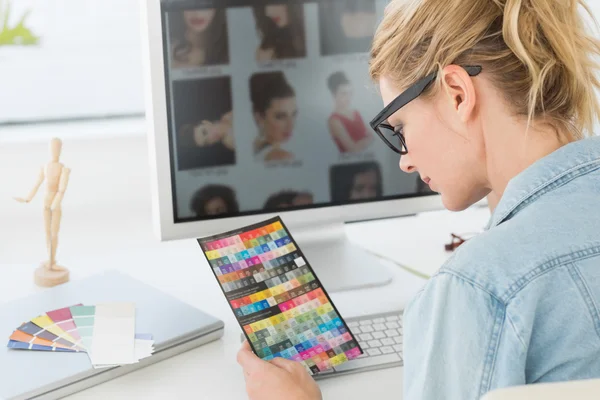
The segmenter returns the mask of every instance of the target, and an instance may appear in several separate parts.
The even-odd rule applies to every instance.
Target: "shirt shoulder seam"
[[[481,284],[471,279],[470,277],[466,276],[459,272],[448,268],[446,268],[438,272],[437,276],[445,274],[451,275],[470,284],[485,293],[491,297],[499,303],[504,307],[507,307],[504,301],[481,285]],[[432,279],[436,277],[434,276]]]
[[[580,176],[589,174],[600,167],[600,159],[595,159],[579,164],[556,175],[542,183],[535,188],[529,191],[514,202],[514,205],[506,210],[496,218],[493,219],[492,226],[496,226],[508,218],[517,211],[549,191],[561,186],[574,179]]]

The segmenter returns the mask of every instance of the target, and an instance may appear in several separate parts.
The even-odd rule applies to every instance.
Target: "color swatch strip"
[[[135,363],[152,355],[154,351],[154,341],[151,334],[135,334],[135,305],[131,303],[103,303],[96,305],[76,305],[50,311],[36,317],[18,327],[10,336],[7,345],[8,349],[59,352],[87,352],[94,368],[104,368]]]
[[[198,241],[227,299],[255,353],[264,360],[281,357],[298,361],[313,375],[362,355],[362,350],[328,296],[311,267],[280,219],[274,218],[265,222],[222,234],[205,238]]]

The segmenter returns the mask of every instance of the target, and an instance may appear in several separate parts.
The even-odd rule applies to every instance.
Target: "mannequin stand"
[[[36,285],[43,287],[51,287],[59,285],[65,283],[69,281],[69,270],[65,269],[61,267],[53,267],[56,268],[51,270],[47,267],[47,263],[44,263],[35,270],[34,277],[34,281]]]

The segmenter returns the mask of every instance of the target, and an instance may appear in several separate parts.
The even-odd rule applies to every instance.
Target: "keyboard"
[[[391,312],[344,319],[365,353],[354,360],[348,361],[329,370],[313,375],[313,379],[317,380],[372,370],[403,366],[402,348],[403,340],[402,321],[403,311]],[[245,336],[241,333],[241,341],[245,340]]]
[[[346,362],[327,371],[322,371],[312,377],[317,380],[372,370],[403,366],[402,348],[403,340],[402,321],[403,311],[392,312],[345,319],[345,321],[359,343],[364,353],[356,359]]]

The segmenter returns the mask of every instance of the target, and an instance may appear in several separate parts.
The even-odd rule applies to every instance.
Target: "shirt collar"
[[[588,172],[593,169],[600,168],[600,136],[589,138],[569,143],[531,165],[514,178],[510,180],[486,227],[488,229],[500,224],[520,211],[527,203],[531,203],[540,196],[556,187],[553,183],[562,179],[579,176]]]

